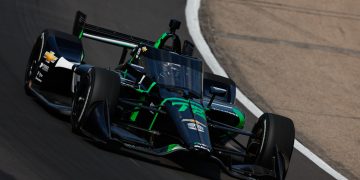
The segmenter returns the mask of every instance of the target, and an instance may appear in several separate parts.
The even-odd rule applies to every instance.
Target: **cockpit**
[[[138,52],[131,61],[131,63],[141,69],[144,73],[144,74],[155,82],[161,87],[171,90],[180,91],[191,94],[197,97],[201,97],[202,93],[203,75],[203,69],[201,60],[186,56],[177,54],[173,52],[155,48],[153,47],[143,46]]]

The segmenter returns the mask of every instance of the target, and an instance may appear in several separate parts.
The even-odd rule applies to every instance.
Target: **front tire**
[[[42,37],[38,37],[33,47],[28,60],[25,71],[24,85],[25,91],[27,95],[31,95],[31,93],[29,87],[30,84],[32,80],[35,75],[34,74],[36,71],[36,66],[35,66],[40,59],[42,52],[43,42],[44,44],[43,39]]]
[[[71,116],[71,120],[72,130],[74,133],[79,134],[81,125],[85,122],[88,115],[91,111],[94,104],[101,101],[106,101],[108,105],[110,115],[113,114],[117,104],[120,88],[120,78],[118,74],[114,72],[104,69],[95,67],[90,70],[86,75],[82,75],[80,81],[77,85],[75,91]]]
[[[276,147],[286,160],[290,161],[293,149],[295,134],[295,130],[294,125],[291,119],[279,115],[267,113],[264,113],[259,119],[255,125],[252,132],[256,137],[250,137],[248,141],[247,149],[247,153],[248,157],[245,159],[249,163],[254,163],[258,165],[262,166],[271,170],[274,169],[274,161],[276,153]],[[285,162],[284,173],[286,174],[288,167]]]

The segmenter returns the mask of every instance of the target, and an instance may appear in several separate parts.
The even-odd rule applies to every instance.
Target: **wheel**
[[[76,86],[72,106],[71,121],[72,131],[77,134],[79,134],[81,125],[87,117],[89,113],[93,104],[97,102],[104,101],[108,103],[109,110],[111,115],[115,109],[117,104],[120,87],[120,78],[118,74],[114,72],[104,69],[95,67],[90,70],[90,72],[85,75],[82,75],[80,81]]]
[[[89,97],[91,92],[90,75],[91,74],[87,74],[83,76],[82,75],[80,82],[76,85],[72,103],[72,111],[70,119],[71,122],[72,132],[76,134],[80,134],[80,130],[79,123],[83,116],[88,103],[87,104],[87,100]]]
[[[25,91],[27,95],[31,95],[31,93],[29,89],[29,84],[32,79],[33,75],[34,77],[34,72],[36,72],[36,68],[35,66],[38,61],[40,58],[42,52],[43,40],[41,37],[38,37],[37,40],[33,46],[32,50],[29,57],[27,65],[25,71],[24,85]]]
[[[258,121],[255,125],[252,132],[255,136],[249,138],[247,146],[247,156],[246,161],[249,163],[254,163],[258,165],[262,166],[271,170],[274,168],[274,159],[276,152],[276,146],[279,152],[289,161],[291,157],[293,149],[295,135],[295,131],[293,122],[288,118],[278,115],[266,113],[260,117]],[[289,166],[285,166],[285,175]]]

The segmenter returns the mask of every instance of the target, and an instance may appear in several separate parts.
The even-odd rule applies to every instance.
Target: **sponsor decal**
[[[43,71],[48,72],[49,66],[41,62],[40,66],[38,67],[41,68]]]
[[[43,75],[42,73],[38,71],[36,76],[35,79],[36,80],[40,82],[41,84]]]
[[[204,128],[200,125],[193,123],[187,123],[188,128],[194,130],[198,130],[200,132],[204,132]]]
[[[148,50],[146,46],[142,46],[144,47],[139,48],[141,47],[137,48],[137,50],[135,56],[135,58],[139,58],[139,55],[142,53],[144,53]]]
[[[193,105],[191,105],[192,112],[197,115],[203,118],[204,119],[206,119],[205,115],[205,111],[201,108],[197,106]],[[173,102],[172,104],[173,106],[177,105],[181,106],[180,107],[178,111],[181,112],[185,111],[189,108],[190,104],[187,102]]]
[[[200,132],[204,132],[204,128],[206,128],[206,126],[200,122],[196,120],[192,119],[183,119],[182,122],[187,122],[187,127],[192,130],[196,130]]]
[[[144,45],[141,49],[141,51],[145,53],[147,51],[147,47],[145,46]]]
[[[48,52],[50,51],[46,51],[44,54],[44,56],[43,56],[47,62],[52,63],[53,63],[59,58],[56,57],[54,52],[52,51]]]
[[[36,80],[41,83],[43,81],[37,77],[35,77],[35,81]]]
[[[210,150],[207,145],[199,143],[194,143],[194,147],[197,148],[206,150],[206,151],[210,152]]]
[[[135,58],[139,58],[139,56],[141,52],[141,49],[143,48],[138,48]]]

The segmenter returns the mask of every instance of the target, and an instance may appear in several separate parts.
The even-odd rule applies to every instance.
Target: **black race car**
[[[202,158],[212,159],[220,165],[226,172],[235,177],[246,179],[284,179],[287,171],[293,148],[294,138],[294,125],[290,119],[274,114],[266,113],[261,116],[252,131],[244,131],[245,115],[234,105],[236,85],[232,80],[212,74],[203,72],[203,61],[192,56],[194,45],[190,42],[185,40],[182,46],[176,31],[180,26],[180,21],[170,20],[170,31],[165,33],[155,42],[109,30],[86,23],[86,15],[77,11],[72,34],[51,30],[45,30],[36,41],[32,51],[26,68],[25,81],[25,89],[26,93],[36,98],[51,110],[70,116],[73,133],[81,134],[105,145],[115,143],[124,148],[159,156],[163,156],[180,152],[187,152]],[[87,38],[121,47],[123,50],[117,67],[111,70],[100,68],[84,63],[83,59],[84,55],[81,40]],[[250,137],[246,145],[242,145],[237,139],[237,135],[244,135]],[[232,143],[231,149],[227,144]]]

